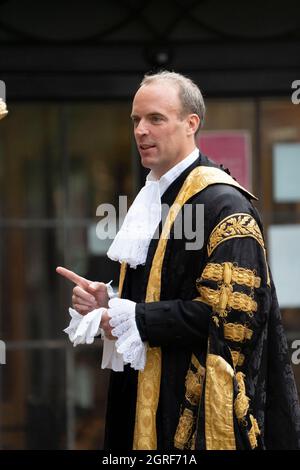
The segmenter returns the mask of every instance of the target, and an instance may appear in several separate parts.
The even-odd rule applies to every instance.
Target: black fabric
[[[267,391],[265,413],[266,411],[265,444],[267,449],[299,450],[300,420],[299,406],[296,387],[293,373],[289,358],[289,354],[286,337],[283,328],[276,293],[273,282],[272,283],[272,304],[270,310],[271,314],[269,319],[269,323],[265,345],[267,351],[266,358],[266,366],[267,372],[266,383]],[[263,379],[258,381],[258,385],[260,389],[260,396],[264,393],[262,389],[264,384]]]
[[[176,299],[171,302],[167,301],[144,303],[138,304],[136,310],[136,318],[137,324],[141,337],[148,342],[151,347],[160,346],[163,344],[166,346],[185,347],[206,347],[208,335],[211,312],[210,307],[204,304],[201,305],[201,315],[199,315],[199,304],[193,301],[184,301]]]
[[[134,426],[134,422],[136,402],[136,394],[138,373],[128,365],[124,367],[124,372],[111,372],[108,399],[107,403],[104,448],[107,450],[122,450],[127,451],[132,449]]]
[[[246,379],[246,388],[251,404],[243,427],[234,419],[237,449],[250,449],[248,434],[251,413],[257,420],[262,433],[258,438],[258,448],[300,449],[299,406],[294,379],[288,357],[286,341],[283,330],[273,282],[267,286],[267,268],[264,251],[254,238],[248,237],[231,239],[219,245],[209,258],[207,252],[207,242],[214,227],[227,216],[237,213],[250,214],[262,229],[260,218],[247,193],[226,184],[214,184],[197,194],[187,202],[192,206],[191,218],[193,222],[198,204],[204,204],[204,234],[203,247],[193,251],[186,251],[187,238],[176,239],[172,230],[168,241],[161,272],[161,296],[159,302],[145,303],[147,282],[158,240],[153,238],[150,245],[145,266],[139,266],[135,269],[127,268],[122,296],[137,302],[136,313],[137,326],[143,340],[148,341],[151,346],[160,346],[162,353],[162,369],[159,406],[157,412],[157,438],[159,450],[174,450],[174,438],[185,396],[185,379],[192,353],[205,362],[208,339],[210,344],[210,352],[221,356],[233,367],[230,349],[238,349],[246,356],[242,369]],[[223,331],[212,319],[211,307],[200,301],[192,300],[199,296],[196,283],[208,262],[215,263],[232,262],[243,268],[254,270],[262,280],[261,286],[253,293],[245,286],[235,286],[236,290],[249,296],[254,295],[259,309],[250,319],[244,311],[231,309],[227,321],[248,324],[254,333],[250,341],[237,344],[224,339]],[[128,367],[123,373],[112,372],[108,400],[105,449],[131,449],[134,428],[137,373]],[[162,197],[162,203],[172,205],[187,175],[198,165],[217,166],[201,154],[198,160],[175,180]],[[205,449],[204,395],[199,406],[196,437],[196,449]],[[206,281],[201,285],[215,289],[219,286],[214,281]],[[234,381],[235,398],[238,392],[236,381]]]

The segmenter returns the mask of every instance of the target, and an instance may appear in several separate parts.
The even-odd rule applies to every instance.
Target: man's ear
[[[194,135],[196,132],[200,124],[200,119],[198,115],[196,114],[189,114],[187,117],[187,135]]]

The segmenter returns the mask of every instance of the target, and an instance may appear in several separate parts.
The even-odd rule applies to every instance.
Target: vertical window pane
[[[0,414],[1,430],[0,435],[1,449],[66,449],[67,434],[66,398],[65,379],[66,374],[65,367],[65,357],[64,350],[44,348],[25,349],[19,348],[8,349],[6,364],[1,366],[0,372],[1,378],[0,390],[1,401]]]

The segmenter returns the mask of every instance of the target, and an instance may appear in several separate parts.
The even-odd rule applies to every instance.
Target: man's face
[[[152,169],[156,177],[159,177],[188,155],[191,151],[191,137],[188,131],[188,118],[181,118],[181,105],[178,93],[178,88],[169,82],[158,82],[142,86],[137,92],[133,101],[131,117],[134,125],[134,133],[137,145],[141,158],[142,165],[147,168]]]

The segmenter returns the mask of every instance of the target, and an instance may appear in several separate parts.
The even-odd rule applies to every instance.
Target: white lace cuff
[[[64,330],[68,335],[71,342],[73,343],[74,347],[80,344],[89,344],[93,343],[94,339],[98,332],[103,312],[107,309],[102,308],[96,309],[92,311],[85,315],[82,315],[72,308],[69,308],[69,312],[71,316],[71,320],[69,326]]]
[[[118,338],[115,344],[117,352],[123,356],[124,363],[128,363],[136,370],[143,370],[146,362],[146,343],[143,343],[136,325],[135,316],[135,309],[136,303],[126,299],[113,298],[109,302],[109,306],[108,313],[111,318],[109,323],[113,327],[112,334]]]
[[[110,282],[105,284],[107,289],[107,293],[110,300],[111,299],[117,297],[118,297],[118,292],[114,291],[111,285],[112,281],[112,279]],[[101,339],[103,340],[105,339],[105,335],[103,329],[99,327],[99,328],[96,335],[97,336],[101,335]]]
[[[78,313],[75,309],[71,308],[69,308],[69,313],[71,317],[71,320],[69,326],[63,330],[69,337],[69,339],[73,344],[75,336],[77,328],[79,325],[83,317],[82,315]]]
[[[80,344],[89,344],[93,343],[95,336],[101,335],[103,342],[103,351],[101,369],[109,368],[117,372],[124,370],[124,363],[130,363],[136,369],[144,369],[145,359],[143,361],[143,352],[145,348],[139,336],[137,328],[134,337],[132,335],[124,335],[116,341],[106,338],[103,331],[100,326],[102,315],[105,308],[96,309],[90,312],[86,315],[82,315],[72,308],[68,308],[71,319],[69,326],[62,331],[67,333],[71,342],[73,343],[74,347]],[[113,290],[110,282],[106,284],[108,294],[110,301],[118,300],[118,293]],[[127,301],[134,305],[134,315],[135,313],[135,302]],[[123,317],[118,314],[119,320],[122,320]]]
[[[71,316],[71,320],[69,325],[66,329],[62,330],[67,333],[71,342],[73,343],[74,347],[80,344],[89,344],[93,343],[95,337],[99,332],[101,330],[103,342],[103,351],[101,367],[103,369],[108,368],[118,372],[124,370],[124,363],[122,355],[117,352],[115,345],[116,341],[111,341],[104,336],[103,330],[99,328],[102,316],[103,308],[95,310],[86,315],[82,315],[72,308],[69,308],[69,312]]]

